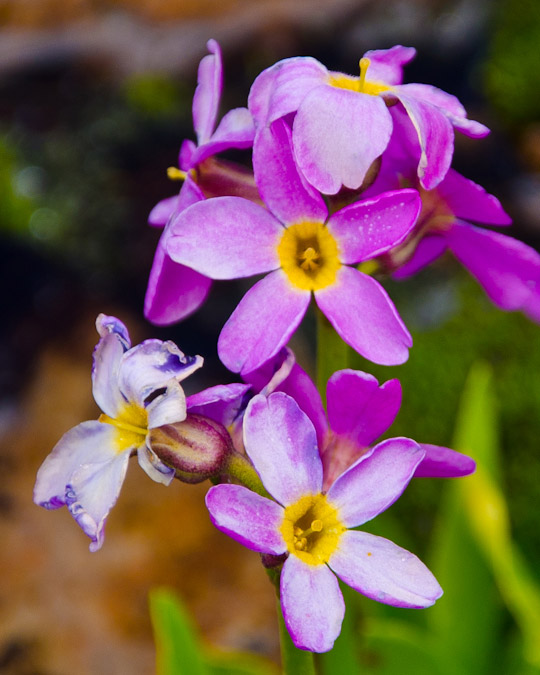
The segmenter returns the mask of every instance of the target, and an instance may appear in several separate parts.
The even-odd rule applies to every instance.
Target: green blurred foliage
[[[494,22],[488,59],[485,65],[485,84],[487,94],[493,104],[508,123],[515,126],[540,119],[540,98],[538,94],[540,87],[540,3],[536,0],[499,0],[494,15]]]

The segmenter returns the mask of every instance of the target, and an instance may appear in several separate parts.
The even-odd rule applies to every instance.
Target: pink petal
[[[261,206],[239,197],[219,197],[197,203],[177,215],[170,225],[170,235],[167,242],[167,250],[172,259],[193,269],[213,279],[232,279],[270,271],[280,266],[277,247],[284,230],[281,224]]]
[[[413,477],[443,477],[447,478],[465,476],[474,472],[476,467],[475,461],[468,456],[445,447],[438,446],[427,444],[419,444],[426,452],[425,456],[418,466]]]
[[[383,365],[399,365],[408,359],[408,350],[412,345],[412,339],[386,292],[377,281],[355,269],[344,266],[338,270],[336,282],[327,288],[315,292],[316,302],[342,339],[365,358]]]
[[[403,79],[403,66],[410,62],[416,56],[416,50],[411,47],[406,47],[397,45],[389,49],[381,50],[370,50],[364,54],[364,58],[370,58],[370,64],[367,71],[367,80],[392,85],[400,85]]]
[[[333,214],[328,221],[327,227],[338,242],[341,263],[354,264],[380,255],[402,242],[413,227],[420,212],[422,203],[417,190],[399,190],[379,195],[370,199],[356,202]]]
[[[434,576],[416,556],[381,537],[358,531],[347,531],[342,536],[337,549],[329,561],[330,568],[347,584],[364,595],[379,602],[399,607],[420,608],[431,606],[442,594],[442,590]]]
[[[391,426],[399,410],[401,403],[401,386],[398,380],[390,380],[379,387],[378,381],[373,376],[363,372],[348,369],[336,372],[329,378],[327,386],[327,399],[328,417],[331,429],[335,434],[348,436],[354,440],[358,446],[366,448]]]
[[[225,366],[233,372],[253,371],[277,353],[287,342],[298,326],[306,311],[310,301],[310,292],[292,287],[283,270],[277,270],[256,283],[245,295],[223,328],[218,340],[218,353]]]
[[[445,237],[440,235],[426,235],[418,244],[411,258],[393,272],[394,279],[404,279],[414,275],[433,262],[443,254],[447,248],[447,243]]]
[[[315,88],[326,81],[328,74],[327,69],[318,61],[310,57],[297,57],[286,59],[278,64],[274,73],[274,81],[269,93],[267,124],[297,110],[307,95]]]
[[[309,419],[292,398],[281,392],[276,392],[267,397],[260,395],[255,396],[249,404],[244,417],[244,442],[247,453],[268,492],[279,502],[285,506],[290,505],[306,494],[318,494],[322,487],[322,466],[319,455],[315,430]]]
[[[256,182],[262,197],[268,207],[281,222],[287,225],[306,221],[325,222],[328,215],[328,210],[322,196],[306,183],[296,167],[292,151],[291,131],[283,120],[278,120],[269,127],[261,129],[258,134],[253,153],[253,164]]]
[[[346,527],[356,527],[370,520],[385,510],[398,499],[408,484],[425,453],[417,443],[410,439],[402,438],[393,438],[380,443],[359,459],[335,481],[328,492],[328,498],[339,510],[341,520]]]
[[[209,40],[206,47],[210,53],[201,60],[198,71],[198,84],[193,99],[192,109],[193,115],[193,121],[199,145],[207,141],[210,137],[215,126],[222,86],[222,60],[220,47],[215,40]]]
[[[212,522],[221,531],[227,534],[248,548],[257,552],[278,555],[286,553],[287,547],[280,531],[280,527],[283,521],[283,508],[276,503],[253,492],[243,486],[227,484],[222,484],[210,488],[205,498]]]
[[[206,416],[214,420],[227,427],[233,423],[245,406],[250,386],[238,383],[234,383],[226,385],[217,385],[204,390],[187,398],[187,409],[189,413],[194,413]]]
[[[253,119],[247,108],[238,108],[230,111],[223,117],[217,129],[208,140],[194,151],[190,161],[192,166],[199,164],[208,157],[219,153],[230,148],[248,148],[252,145],[255,132]]]
[[[179,195],[177,194],[173,196],[160,201],[151,211],[148,217],[148,221],[151,226],[158,227],[164,227],[177,209],[179,200]]]
[[[360,186],[370,165],[385,149],[389,141],[392,129],[391,116],[382,98],[363,94],[323,84],[310,92],[302,102],[293,124],[293,144],[297,163],[308,182],[323,193],[336,194],[342,185],[354,189]]]
[[[285,623],[292,640],[296,647],[315,652],[325,652],[331,650],[335,640],[339,635],[345,611],[345,606],[337,579],[326,565],[308,565],[295,556],[290,554],[283,567],[280,582],[280,591],[281,605]]]

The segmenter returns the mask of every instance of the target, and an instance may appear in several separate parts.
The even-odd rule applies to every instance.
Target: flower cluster
[[[146,292],[145,315],[156,324],[170,324],[187,316],[203,305],[212,281],[263,275],[243,297],[217,339],[220,359],[242,382],[211,387],[185,399],[180,382],[203,364],[201,357],[186,357],[174,344],[150,339],[132,348],[125,326],[116,318],[100,315],[92,378],[94,396],[103,413],[97,421],[84,422],[65,434],[39,470],[33,499],[49,510],[66,505],[97,551],[102,544],[105,521],[116,500],[132,453],[152,479],[167,485],[176,477],[187,483],[213,479],[205,501],[214,525],[263,557],[265,564],[278,570],[280,598],[286,625],[297,648],[320,652],[330,650],[340,630],[345,607],[337,578],[372,599],[399,607],[429,607],[442,593],[441,587],[421,561],[393,543],[356,529],[395,503],[413,477],[459,477],[474,472],[474,461],[450,449],[399,437],[376,442],[392,423],[401,404],[401,386],[396,379],[380,385],[372,375],[351,369],[338,370],[327,380],[326,412],[318,391],[286,345],[314,300],[342,340],[368,360],[388,366],[406,362],[413,339],[373,270],[400,278],[413,274],[449,249],[483,285],[493,302],[504,309],[519,309],[539,321],[540,256],[523,243],[469,223],[505,226],[511,222],[496,198],[451,169],[455,130],[476,138],[489,133],[481,123],[471,121],[457,98],[426,84],[403,84],[403,68],[415,55],[414,49],[401,46],[366,53],[360,60],[358,77],[329,70],[311,57],[284,59],[261,73],[253,83],[247,107],[229,111],[215,127],[222,86],[222,63],[219,45],[212,39],[200,65],[192,112],[197,143],[185,140],[169,177],[183,180],[179,193],[159,203],[150,214],[150,225],[163,227]],[[230,148],[252,148],[252,170],[215,156]]]

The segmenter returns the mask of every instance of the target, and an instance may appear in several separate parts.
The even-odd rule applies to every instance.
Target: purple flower
[[[422,84],[402,84],[402,68],[415,56],[415,49],[398,45],[386,50],[368,51],[360,61],[360,74],[356,77],[328,70],[311,56],[286,59],[265,70],[255,81],[250,92],[249,107],[259,129],[294,112],[292,133],[295,158],[305,178],[322,193],[336,194],[342,185],[354,189],[359,188],[372,162],[384,152],[390,139],[393,126],[392,115],[388,106],[399,103],[413,123],[421,148],[418,169],[421,184],[427,189],[434,187],[445,175],[450,165],[453,152],[454,128],[470,136],[481,137],[490,132],[485,126],[467,119],[465,110],[457,98],[433,86]]]
[[[418,187],[422,202],[422,210],[415,227],[399,246],[380,257],[382,267],[392,272],[395,278],[409,277],[440,257],[448,248],[483,287],[493,303],[504,310],[520,310],[536,321],[540,321],[540,256],[536,250],[520,241],[500,233],[480,228],[469,222],[495,226],[508,226],[512,222],[496,197],[488,193],[480,186],[451,169],[437,187],[428,191],[421,188],[413,170],[420,150],[411,132],[411,125],[403,119],[383,157],[378,177],[365,194],[372,196],[404,184]]]
[[[224,326],[218,341],[218,352],[223,363],[234,372],[251,372],[276,354],[295,331],[306,311],[313,293],[317,303],[344,341],[370,360],[387,365],[402,363],[407,359],[412,340],[388,295],[378,283],[352,266],[381,254],[403,240],[414,225],[421,204],[415,190],[394,191],[346,207],[330,215],[322,196],[305,183],[293,160],[289,128],[280,120],[259,133],[259,142],[253,159],[257,186],[268,210],[243,198],[223,197],[196,203],[176,216],[171,223],[168,251],[173,260],[214,279],[230,279],[271,272],[249,290]]]
[[[149,280],[145,301],[145,316],[154,323],[162,325],[176,322],[194,312],[206,299],[211,283],[210,279],[187,267],[179,265],[171,260],[166,251],[168,232],[167,224],[172,216],[196,202],[212,196],[217,189],[219,194],[256,194],[251,177],[246,171],[235,167],[230,163],[218,163],[212,156],[228,148],[246,148],[252,145],[254,133],[253,121],[247,108],[238,108],[227,112],[216,129],[217,114],[223,85],[221,50],[216,40],[208,40],[207,47],[210,53],[200,61],[198,76],[198,84],[193,100],[193,121],[198,144],[186,139],[182,145],[179,156],[179,169],[172,170],[172,176],[182,178],[184,182],[179,194],[158,203],[150,213],[149,221],[152,226],[166,227],[157,248]]]
[[[148,340],[132,348],[126,326],[116,318],[99,314],[96,324],[100,339],[94,351],[92,377],[94,398],[103,412],[98,420],[83,422],[66,433],[57,444],[38,471],[34,492],[34,502],[48,509],[55,509],[65,505],[82,529],[91,538],[90,551],[96,551],[102,546],[106,519],[119,494],[125,475],[130,455],[136,451],[140,465],[153,480],[168,485],[174,477],[174,470],[162,463],[146,443],[149,430],[167,424],[183,420],[186,416],[185,396],[180,382],[203,364],[201,356],[187,357],[171,342]]]
[[[385,441],[371,449],[338,477],[327,492],[323,492],[323,471],[314,427],[292,398],[280,391],[267,397],[258,394],[249,404],[244,421],[244,434],[246,450],[267,491],[275,501],[263,497],[242,486],[223,484],[211,487],[205,500],[213,522],[220,529],[251,549],[264,554],[287,555],[281,574],[280,597],[285,622],[294,643],[299,648],[319,652],[329,651],[340,632],[345,607],[336,576],[356,590],[377,601],[401,607],[423,608],[432,605],[443,593],[434,576],[417,557],[383,538],[352,529],[370,520],[390,506],[401,494],[424,456],[424,450],[412,440],[401,438]]]

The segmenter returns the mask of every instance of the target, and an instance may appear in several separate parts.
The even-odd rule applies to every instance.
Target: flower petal
[[[223,82],[221,49],[215,40],[209,40],[206,45],[210,54],[202,58],[199,65],[198,74],[198,84],[193,98],[192,109],[194,126],[199,146],[210,138],[215,126]]]
[[[421,210],[422,203],[418,191],[409,189],[388,192],[368,200],[356,202],[333,214],[326,225],[338,242],[340,261],[346,264],[354,264],[377,256],[402,242],[413,227]]]
[[[166,252],[166,234],[165,232],[157,246],[145,296],[144,307],[144,313],[146,318],[153,323],[159,325],[169,325],[187,317],[197,310],[206,300],[212,283],[211,279],[188,267],[174,262]]]
[[[248,394],[251,386],[238,383],[234,383],[226,385],[217,385],[204,390],[187,398],[187,412],[203,415],[212,419],[227,427],[234,421],[247,404]]]
[[[327,388],[327,399],[328,417],[331,429],[336,435],[345,435],[353,438],[357,445],[367,447],[391,426],[399,410],[401,403],[401,385],[397,379],[391,380],[379,387],[378,381],[373,376],[363,372],[348,369],[335,372],[328,381]]]
[[[34,503],[49,509],[55,509],[65,505],[65,498],[66,486],[70,481],[73,474],[84,465],[107,462],[114,458],[116,454],[114,437],[116,432],[113,426],[96,421],[83,422],[65,433],[47,457],[38,471],[34,491]]]
[[[320,493],[322,486],[322,466],[319,455],[315,430],[310,420],[291,397],[281,392],[276,392],[267,397],[260,395],[255,396],[248,405],[244,418],[244,444],[248,455],[252,461],[266,489],[277,501],[286,506],[294,502],[303,495]]]
[[[253,118],[247,108],[236,108],[228,112],[222,119],[218,127],[209,140],[208,140],[194,151],[191,157],[191,166],[193,167],[203,162],[206,158],[217,154],[231,148],[248,148],[252,146],[255,133]]]
[[[186,265],[213,279],[230,279],[262,273],[276,269],[280,266],[277,247],[284,230],[281,224],[261,206],[239,197],[218,197],[202,202],[196,203],[176,216],[171,223],[171,230],[167,245],[168,252],[172,259],[179,263]]]
[[[418,167],[418,176],[423,187],[428,190],[433,189],[444,177],[449,169],[453,154],[454,144],[454,135],[452,124],[441,110],[432,104],[419,100],[407,94],[406,85],[402,85],[391,91],[399,100],[405,108],[417,132],[421,150],[420,161]]]
[[[364,58],[367,58],[371,61],[366,74],[368,81],[374,81],[390,85],[400,85],[403,79],[403,66],[410,62],[416,56],[416,49],[397,45],[389,49],[381,50],[370,50],[364,54]]]
[[[355,269],[344,266],[338,270],[336,281],[333,285],[315,292],[315,298],[318,305],[343,340],[364,357],[376,363],[384,365],[397,365],[405,362],[408,357],[408,350],[412,345],[412,339],[386,292],[377,281]]]
[[[124,452],[114,456],[108,461],[85,464],[75,471],[66,487],[66,504],[71,514],[85,533],[91,538],[90,551],[94,552],[101,548],[103,542],[105,521],[111,509],[116,502],[124,480],[129,460],[129,452]]]
[[[508,311],[525,309],[540,280],[540,254],[534,249],[520,241],[499,233],[480,229],[458,221],[446,235],[448,246],[456,257],[480,283],[494,304]]]
[[[451,168],[444,179],[437,188],[437,193],[446,203],[456,217],[460,219],[501,226],[510,225],[512,221],[503,209],[498,199],[479,185],[461,175]]]
[[[332,649],[335,639],[339,636],[345,611],[345,606],[337,579],[326,565],[308,565],[295,556],[291,554],[284,563],[280,581],[280,598],[284,620],[292,640],[296,647],[315,652],[325,652]]]
[[[148,216],[148,222],[151,226],[158,227],[164,227],[178,208],[179,194],[173,196],[162,200],[155,205]]]
[[[100,409],[110,416],[115,417],[119,409],[125,402],[119,388],[119,376],[122,359],[127,348],[126,341],[119,332],[108,332],[106,330],[96,346],[93,353],[92,382],[93,396]]]
[[[185,356],[172,341],[163,342],[155,339],[149,339],[137,345],[123,355],[119,378],[120,388],[126,400],[142,406],[146,398],[158,389],[167,387],[171,378],[181,381],[202,366],[203,360],[200,356]]]
[[[413,477],[443,477],[447,478],[465,476],[474,472],[476,467],[476,463],[471,457],[445,447],[438,446],[427,444],[420,444],[421,448],[425,450],[425,456],[418,466]]]
[[[447,250],[447,243],[445,237],[441,235],[426,235],[418,244],[411,258],[393,272],[394,279],[405,279],[417,273],[440,257]]]
[[[253,153],[253,166],[257,185],[261,195],[268,207],[281,222],[287,225],[306,221],[325,222],[328,215],[328,210],[322,196],[308,184],[298,171],[293,155],[290,129],[283,120],[278,120],[270,126],[259,131]]]
[[[151,479],[166,486],[170,485],[175,476],[175,470],[162,462],[153,451],[152,449],[145,445],[138,447],[137,453],[138,461],[140,466]]]
[[[386,539],[359,531],[347,531],[341,536],[338,547],[331,557],[329,563],[332,570],[347,584],[364,595],[379,602],[399,607],[420,608],[431,606],[442,594],[442,590],[434,576],[416,556]]]
[[[147,429],[154,429],[167,424],[172,424],[183,421],[186,417],[186,401],[184,392],[182,387],[176,379],[172,378],[167,381],[165,391],[154,398],[145,406],[148,416]]]
[[[310,292],[293,288],[282,270],[277,270],[259,281],[246,293],[223,328],[218,340],[218,353],[221,360],[228,369],[234,372],[251,371],[257,368],[273,356],[286,344],[304,316],[310,301]]]
[[[385,149],[389,141],[392,129],[391,116],[382,98],[368,95],[323,84],[310,92],[302,102],[293,124],[293,145],[297,163],[308,182],[323,193],[336,194],[342,186],[355,189],[360,186],[370,165]]]
[[[283,508],[271,500],[261,496],[242,486],[229,484],[221,484],[210,488],[205,498],[212,522],[220,531],[224,532],[248,548],[257,552],[278,555],[285,553],[287,549],[286,544],[280,531],[284,513]]]
[[[335,481],[328,492],[328,498],[339,510],[341,520],[346,527],[356,527],[370,520],[386,509],[397,500],[407,486],[417,467],[425,455],[425,451],[413,440],[405,438],[393,438],[380,443],[359,459]]]

